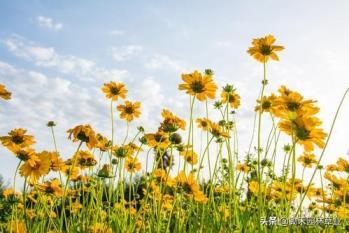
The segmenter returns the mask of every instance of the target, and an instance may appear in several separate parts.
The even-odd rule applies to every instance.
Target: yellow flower
[[[112,233],[112,229],[104,224],[100,223],[96,223],[90,227],[89,230],[90,233]]]
[[[8,189],[4,189],[2,195],[6,198],[15,196],[19,196],[19,193],[15,192],[14,189],[10,188],[6,188]]]
[[[274,105],[275,107],[273,113],[278,117],[286,119],[290,118],[290,116],[294,115],[297,117],[305,117],[314,115],[319,112],[319,108],[313,104],[317,101],[309,100],[304,100],[304,97],[297,92],[293,91],[290,90],[283,86],[282,85],[279,89],[280,97],[274,98]]]
[[[113,101],[117,101],[119,97],[120,98],[124,99],[126,98],[127,90],[125,87],[126,86],[122,83],[117,83],[113,81],[107,83],[106,82],[102,88],[102,90],[105,94],[107,98],[112,100]]]
[[[226,132],[224,132],[222,128],[219,124],[211,122],[213,123],[209,124],[211,125],[211,127],[210,131],[212,135],[218,138],[221,137],[225,138],[229,138],[229,134]]]
[[[110,178],[112,177],[111,166],[108,164],[104,164],[101,170],[99,170],[98,175],[99,177],[106,178]]]
[[[50,161],[50,157],[45,153],[39,153],[38,156],[39,160],[35,162],[35,164],[33,167],[29,161],[25,162],[20,168],[20,174],[25,177],[30,178],[31,181],[36,182],[40,177],[45,175],[49,173],[51,163]]]
[[[97,144],[97,141],[96,136],[94,131],[91,127],[90,125],[79,125],[71,129],[70,129],[67,131],[69,134],[68,138],[73,140],[71,141],[75,142],[78,141],[85,142],[87,146],[90,150]]]
[[[250,169],[250,167],[245,163],[239,163],[238,165],[237,163],[236,170],[241,172],[248,173],[248,172]]]
[[[337,211],[338,218],[339,217],[343,219],[349,219],[349,205],[343,205],[339,207]]]
[[[299,144],[303,145],[305,151],[309,152],[314,150],[314,145],[316,145],[320,148],[324,147],[325,143],[324,141],[327,135],[321,128],[316,128],[322,123],[319,119],[315,117],[309,117],[305,118],[297,118],[294,120],[286,120],[279,123],[280,130],[286,133],[291,136],[293,135]]]
[[[120,118],[123,119],[124,119],[129,122],[134,120],[135,118],[139,118],[141,114],[140,109],[141,103],[139,102],[135,102],[133,103],[129,101],[125,101],[125,104],[123,105],[119,105],[118,104],[117,109],[120,113]]]
[[[276,109],[275,102],[275,101],[277,97],[273,94],[269,96],[263,96],[262,99],[257,100],[257,106],[255,107],[255,111],[267,112],[274,113],[275,109]]]
[[[212,74],[206,74],[202,75],[199,71],[195,71],[192,73],[186,74],[182,74],[182,79],[185,83],[179,85],[179,90],[185,90],[187,94],[194,96],[200,101],[203,101],[209,98],[210,99],[214,99],[217,88],[216,84],[214,83],[212,78]]]
[[[75,154],[73,159],[75,160],[76,159],[78,165],[82,168],[88,167],[92,167],[92,166],[96,165],[97,161],[95,160],[94,156],[91,152],[82,150],[80,150]]]
[[[82,207],[82,204],[77,200],[71,204],[70,207],[70,212],[74,214],[78,212]]]
[[[35,166],[36,162],[40,160],[39,159],[34,150],[30,148],[17,148],[14,152],[17,158],[18,158],[23,161],[27,161],[31,166]]]
[[[97,140],[97,145],[95,147],[99,149],[100,151],[104,152],[110,149],[111,143],[112,142],[107,139],[107,138],[102,135],[98,133],[96,136]]]
[[[341,171],[349,173],[349,162],[346,160],[342,158],[339,158],[336,163],[337,165],[338,171]]]
[[[303,155],[298,158],[298,162],[301,162],[304,167],[306,167],[310,168],[314,165],[317,164],[317,160],[314,158],[316,157],[315,154],[311,153],[306,153],[306,151]]]
[[[184,191],[184,192],[188,197],[192,198],[196,201],[200,203],[207,203],[207,198],[204,193],[200,190],[200,187],[196,180],[195,181],[194,175],[195,174],[191,173],[187,176],[184,171],[182,171],[177,175],[176,180],[177,186],[178,186],[180,190]]]
[[[311,198],[313,197],[322,198],[326,195],[325,194],[322,188],[316,188],[312,186],[311,186],[308,191],[307,194],[308,197]]]
[[[141,164],[138,160],[137,158],[129,157],[126,159],[125,166],[126,170],[131,173],[133,173],[137,172],[141,170]]]
[[[3,84],[0,84],[0,98],[2,98],[6,100],[12,99],[11,98],[11,92],[9,92]]]
[[[8,135],[10,136],[4,136],[0,137],[0,140],[4,146],[8,148],[10,151],[14,152],[21,148],[29,147],[35,143],[35,141],[34,137],[30,135],[26,135],[27,130],[20,128],[16,129],[14,129],[9,132]]]
[[[63,167],[62,172],[67,176],[69,176],[69,180],[74,181],[76,181],[78,178],[80,172],[80,168],[76,166],[73,166],[69,161],[68,165],[66,162],[66,166]]]
[[[198,155],[192,150],[185,150],[181,152],[180,151],[180,155],[182,155],[186,161],[190,164],[194,165],[198,163]]]
[[[179,129],[185,130],[186,122],[182,119],[175,115],[171,112],[169,110],[163,109],[162,113],[162,117],[164,118],[163,122],[161,123],[160,130],[166,132],[174,132],[178,130]]]
[[[218,209],[220,213],[221,213],[224,220],[225,221],[227,221],[228,220],[230,216],[230,212],[229,207],[227,207],[224,205],[221,206],[220,205]]]
[[[118,158],[123,158],[130,157],[134,154],[135,150],[135,149],[128,145],[119,146],[115,145],[112,150],[113,155],[117,157]]]
[[[145,136],[148,146],[157,149],[167,149],[170,144],[169,138],[167,134],[163,132],[160,131],[154,134],[145,134]]]
[[[256,196],[258,196],[259,193],[259,189],[261,189],[262,190],[260,192],[263,193],[266,191],[266,188],[264,184],[261,185],[261,188],[259,187],[259,183],[257,181],[251,180],[253,181],[250,181],[248,185],[249,189],[249,191],[255,195]]]
[[[335,177],[337,176],[330,174],[332,173],[326,172],[325,171],[324,178],[330,181],[335,189],[339,189],[339,188],[348,186],[348,184],[347,179],[341,178]]]
[[[227,84],[223,89],[222,93],[221,94],[221,98],[222,98],[221,102],[224,103],[229,103],[231,107],[231,108],[236,109],[240,106],[240,96],[236,93],[236,89],[231,85],[229,85]]]
[[[11,223],[9,227],[7,228],[12,229],[12,232],[10,233],[27,233],[26,225],[24,221],[14,220],[15,221],[11,221]]]
[[[39,185],[39,189],[45,192],[46,193],[51,194],[57,197],[61,197],[63,193],[63,190],[60,181],[57,179],[52,179],[54,180],[44,182],[43,184]]]
[[[276,40],[274,36],[272,35],[267,35],[267,36],[255,39],[253,39],[252,43],[252,47],[249,48],[247,52],[254,58],[258,61],[264,63],[266,63],[269,59],[270,58],[274,60],[278,61],[279,59],[276,53],[276,52],[281,51],[285,48],[283,46],[273,45]]]
[[[211,128],[212,121],[207,118],[198,118],[197,120],[196,118],[197,125],[198,123],[198,128],[202,128],[202,130],[207,131],[209,131]]]
[[[41,153],[47,153],[50,158],[51,162],[51,170],[54,171],[62,171],[62,170],[65,166],[65,164],[61,157],[60,156],[57,152],[52,152],[44,151]]]

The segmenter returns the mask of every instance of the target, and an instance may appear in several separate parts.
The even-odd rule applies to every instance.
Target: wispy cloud
[[[183,72],[187,68],[184,64],[184,62],[176,59],[175,59],[168,57],[170,56],[157,54],[151,58],[145,63],[145,67],[149,69],[162,69],[171,70],[179,72]]]
[[[125,70],[112,69],[108,69],[101,67],[97,67],[94,61],[77,56],[73,55],[66,55],[58,53],[53,47],[47,47],[41,46],[20,36],[15,35],[3,41],[8,50],[16,56],[30,62],[39,67],[54,68],[59,72],[65,74],[72,74],[76,76],[83,76],[85,79],[89,77],[95,79],[103,80],[108,77],[114,80],[119,80],[128,72]]]
[[[39,26],[42,27],[54,30],[58,30],[62,29],[63,25],[62,23],[58,22],[56,22],[51,18],[43,16],[38,16],[37,18],[36,16],[36,21]]]
[[[123,61],[128,59],[135,55],[137,55],[141,52],[143,51],[143,47],[139,45],[126,45],[128,46],[116,47],[112,47],[112,56],[114,60],[119,61]]]

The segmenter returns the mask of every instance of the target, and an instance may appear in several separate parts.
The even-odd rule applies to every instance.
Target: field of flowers
[[[325,150],[346,92],[341,102],[328,133],[321,128],[322,122],[317,116],[320,110],[315,100],[305,98],[298,92],[282,85],[275,93],[267,94],[266,88],[273,78],[267,79],[267,63],[279,60],[278,54],[285,47],[276,45],[274,35],[253,39],[251,47],[247,51],[263,68],[260,93],[256,94],[256,107],[251,110],[255,115],[250,144],[243,154],[238,153],[238,139],[236,113],[240,106],[239,91],[229,84],[221,88],[216,85],[213,71],[209,69],[182,74],[178,89],[188,96],[190,103],[186,120],[167,109],[161,112],[162,119],[156,132],[145,132],[144,127],[137,127],[137,135],[129,135],[128,130],[124,140],[117,141],[114,135],[117,130],[116,116],[123,120],[128,129],[133,126],[133,121],[141,116],[141,103],[127,100],[128,88],[122,83],[112,81],[103,85],[101,89],[110,105],[110,121],[111,139],[102,135],[89,125],[82,124],[67,130],[67,136],[76,146],[76,152],[68,159],[63,159],[55,140],[55,122],[51,121],[47,123],[55,147],[54,151],[34,151],[33,146],[37,141],[25,128],[16,128],[0,137],[1,143],[19,160],[14,176],[12,186],[5,189],[0,193],[0,232],[32,233],[81,232],[107,233],[116,232],[290,232],[349,232],[349,161],[340,157],[335,164],[322,164]],[[0,98],[10,101],[11,93],[0,83]],[[205,116],[196,116],[192,110],[196,104],[207,110]],[[220,119],[212,119],[208,107],[211,103],[220,115]],[[18,175],[24,178],[24,184],[20,190],[14,189]],[[279,141],[280,134],[289,140],[283,146]],[[310,176],[310,181],[304,182],[305,172]],[[275,164],[279,157],[284,164]],[[199,128],[201,137],[195,134]]]

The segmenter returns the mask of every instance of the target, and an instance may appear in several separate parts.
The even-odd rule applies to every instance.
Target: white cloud
[[[182,72],[187,69],[186,68],[182,61],[177,60],[173,59],[166,55],[162,55],[158,54],[154,56],[149,60],[149,61],[145,63],[145,67],[149,69],[167,69],[178,72]]]
[[[37,24],[41,27],[47,28],[55,30],[59,30],[62,29],[63,25],[62,23],[56,22],[51,18],[43,16],[38,16],[36,19]]]
[[[55,68],[59,72],[65,74],[73,74],[81,78],[85,78],[88,77],[92,79],[104,79],[108,77],[115,80],[119,80],[128,72],[124,70],[111,69],[107,69],[96,66],[95,62],[87,59],[72,55],[64,55],[60,54],[52,47],[46,47],[40,46],[17,35],[8,38],[3,42],[10,52],[11,52],[16,56],[22,58],[27,61],[32,62],[38,67]]]
[[[143,47],[139,45],[127,45],[129,46],[116,47],[112,47],[112,56],[114,60],[119,61],[123,61],[128,59],[132,57],[133,56],[138,55],[143,49]]]

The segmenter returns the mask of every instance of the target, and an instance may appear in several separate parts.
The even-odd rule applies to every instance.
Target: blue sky
[[[150,130],[155,129],[163,107],[169,108],[179,115],[186,117],[187,97],[177,89],[181,73],[210,68],[215,71],[217,81],[221,86],[228,82],[236,86],[242,97],[242,109],[237,113],[243,148],[251,129],[253,110],[260,82],[262,67],[247,55],[246,50],[250,45],[251,39],[271,33],[277,37],[277,42],[287,47],[280,55],[281,61],[268,64],[269,81],[268,92],[274,91],[283,84],[299,91],[307,97],[317,99],[322,109],[321,116],[327,131],[341,96],[349,84],[348,74],[349,34],[349,1],[278,1],[274,0],[256,1],[184,1],[0,1],[0,82],[5,84],[13,93],[13,99],[8,102],[0,101],[0,134],[4,135],[11,129],[17,127],[27,128],[37,139],[36,150],[53,148],[49,132],[45,125],[48,120],[56,121],[58,143],[64,157],[69,157],[75,147],[67,140],[65,131],[76,124],[89,123],[106,135],[110,132],[108,103],[99,89],[103,83],[112,80],[125,82],[130,90],[129,96],[130,100],[142,100],[143,117],[133,125],[144,125]],[[344,155],[349,147],[347,140],[349,109],[347,101],[343,109],[325,159],[330,162],[340,155]],[[13,174],[17,160],[1,147],[0,152],[0,171],[8,180]],[[203,106],[197,106],[196,113],[199,117]],[[118,121],[121,131],[125,130],[122,122]]]

